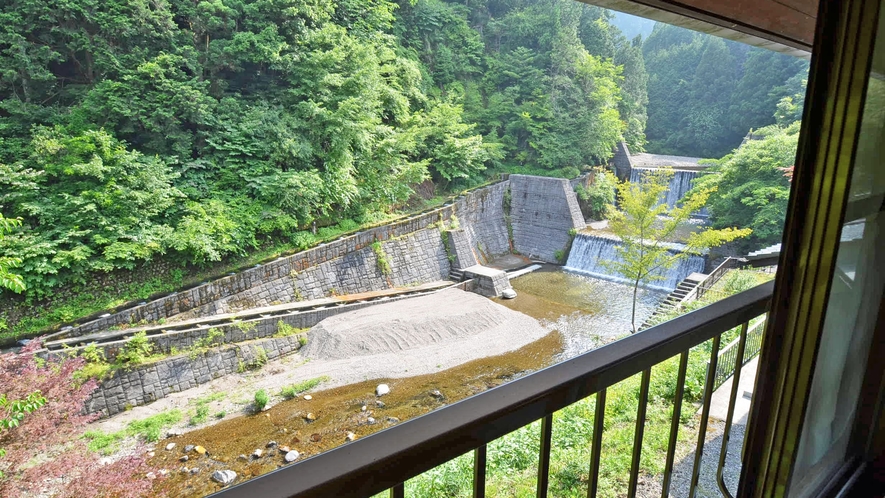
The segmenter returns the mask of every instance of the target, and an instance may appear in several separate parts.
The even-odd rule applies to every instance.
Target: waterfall
[[[618,275],[612,273],[601,264],[602,261],[619,259],[619,255],[615,248],[618,244],[618,240],[579,233],[575,238],[566,264],[564,269],[597,278],[630,284],[634,283]],[[678,284],[691,273],[695,272],[702,273],[705,268],[705,259],[701,256],[692,255],[678,261],[672,268],[663,273],[664,280],[654,280],[644,285],[648,288],[669,291],[675,289]],[[680,252],[680,244],[670,244],[672,252]]]
[[[673,176],[670,181],[668,190],[665,198],[661,200],[661,204],[665,202],[671,208],[675,207],[678,203],[692,187],[692,181],[698,177],[699,173],[695,171],[689,171],[675,170]],[[629,182],[634,183],[642,181],[643,176],[648,172],[653,170],[645,168],[632,168]],[[695,216],[703,217],[707,217],[708,213],[706,208],[702,208]]]

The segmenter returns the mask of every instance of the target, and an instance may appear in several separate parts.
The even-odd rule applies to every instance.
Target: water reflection
[[[563,339],[563,351],[560,355],[560,360],[572,357],[618,339],[630,333],[633,289],[628,285],[561,271],[558,267],[550,265],[539,270],[514,279],[510,282],[519,295],[514,300],[497,300],[503,305],[538,319],[549,329],[559,331]],[[641,323],[651,315],[659,302],[666,296],[666,292],[641,288],[638,293],[637,310],[637,323]]]

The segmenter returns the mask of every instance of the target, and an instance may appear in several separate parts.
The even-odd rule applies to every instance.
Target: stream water
[[[497,300],[501,304],[536,318],[551,331],[546,337],[518,350],[503,355],[476,360],[441,372],[403,379],[377,379],[311,393],[311,401],[301,397],[280,403],[262,413],[237,417],[160,442],[151,463],[170,472],[168,478],[156,481],[155,486],[173,496],[203,496],[222,488],[209,478],[215,470],[231,469],[238,473],[237,483],[287,465],[279,448],[266,448],[270,441],[300,451],[301,460],[346,443],[348,431],[359,438],[465,398],[617,339],[629,333],[632,289],[625,285],[564,272],[553,266],[546,267],[511,281],[519,296],[512,300]],[[644,320],[664,294],[657,291],[641,290],[637,321]],[[188,462],[179,462],[184,445],[202,445],[208,452],[206,456],[190,452]],[[391,393],[377,399],[373,391],[379,382],[390,385]],[[257,459],[250,456],[257,448],[265,453]],[[178,443],[172,451],[162,449],[170,442]],[[442,397],[433,395],[434,390],[442,393]],[[308,421],[308,412],[316,420]]]

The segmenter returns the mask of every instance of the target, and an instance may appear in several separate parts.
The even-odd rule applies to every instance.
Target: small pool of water
[[[511,284],[517,292],[517,297],[511,300],[495,299],[502,305],[536,318],[562,334],[564,343],[563,358],[571,357],[630,334],[633,302],[633,288],[628,285],[563,271],[555,265],[546,265],[541,269],[513,279]],[[660,301],[666,296],[667,292],[639,288],[637,293],[636,322],[638,326],[652,314]]]

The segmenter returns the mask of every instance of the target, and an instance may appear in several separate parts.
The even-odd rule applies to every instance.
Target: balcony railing
[[[739,378],[746,348],[750,321],[768,311],[774,283],[770,282],[670,321],[401,424],[212,495],[227,498],[320,497],[367,497],[389,489],[391,497],[403,497],[405,481],[470,451],[474,451],[473,496],[485,497],[486,467],[486,444],[538,420],[542,420],[537,486],[537,497],[547,497],[553,416],[556,411],[595,394],[596,403],[587,496],[596,497],[598,480],[607,388],[636,374],[642,375],[627,496],[635,496],[639,477],[639,468],[652,367],[676,355],[680,358],[663,481],[662,496],[668,497],[673,471],[689,353],[691,348],[712,339],[712,349],[706,375],[698,437],[688,496],[694,496],[698,483],[722,334],[740,325],[741,331],[735,354],[735,378]],[[723,480],[723,472],[738,383],[733,381],[716,480],[724,496],[731,498]]]

